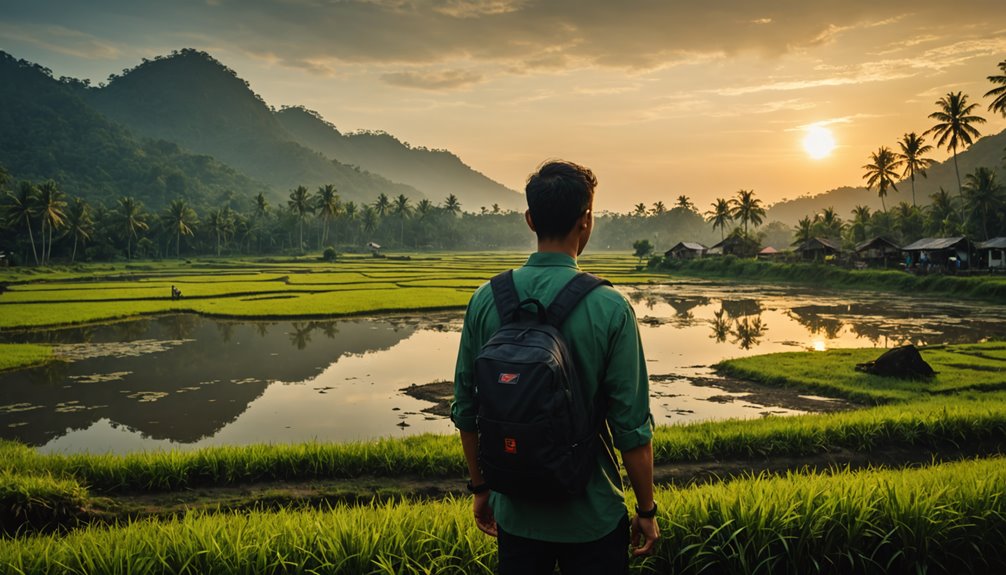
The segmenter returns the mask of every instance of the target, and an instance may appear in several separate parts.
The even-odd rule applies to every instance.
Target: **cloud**
[[[121,50],[116,44],[83,32],[58,25],[28,24],[13,25],[6,23],[0,23],[0,38],[5,40],[22,42],[36,46],[55,53],[87,59],[96,60],[108,60],[115,59],[121,54]]]
[[[429,71],[419,72],[411,71],[382,74],[381,79],[388,84],[403,87],[434,91],[455,90],[469,87],[482,81],[484,77],[480,73],[464,70],[444,70],[440,71]]]

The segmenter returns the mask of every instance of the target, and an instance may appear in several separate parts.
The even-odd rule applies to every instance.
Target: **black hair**
[[[525,190],[530,215],[538,237],[552,239],[565,237],[573,228],[578,220],[590,207],[597,182],[596,178],[590,169],[571,162],[557,160],[544,163],[528,178]]]

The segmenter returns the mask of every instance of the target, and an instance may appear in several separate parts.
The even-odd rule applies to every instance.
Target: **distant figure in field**
[[[180,299],[182,296],[181,290],[177,289],[173,284],[171,287],[171,299],[174,300]]]
[[[649,403],[647,370],[635,315],[626,298],[607,284],[592,289],[563,313],[557,329],[564,338],[579,384],[573,391],[589,405],[595,424],[583,473],[585,487],[556,495],[518,491],[507,478],[518,474],[492,466],[496,453],[533,454],[541,438],[516,435],[493,436],[501,423],[488,416],[489,392],[501,393],[488,386],[503,386],[519,395],[531,393],[539,373],[496,372],[485,368],[485,344],[520,313],[502,313],[495,293],[499,283],[496,278],[474,292],[465,315],[456,368],[452,421],[459,430],[470,477],[467,489],[474,494],[473,513],[478,529],[497,539],[499,574],[552,574],[557,562],[562,573],[628,574],[630,545],[634,556],[651,554],[659,534],[653,485],[652,420]],[[533,303],[546,307],[570,290],[564,289],[579,273],[577,261],[591,234],[593,223],[592,204],[596,179],[589,169],[569,162],[555,161],[546,163],[528,178],[526,222],[537,237],[537,252],[530,255],[525,265],[511,272],[513,291],[501,291],[502,301]],[[629,520],[615,449],[619,450],[637,502],[635,515]],[[495,409],[506,404],[501,400],[490,403]]]

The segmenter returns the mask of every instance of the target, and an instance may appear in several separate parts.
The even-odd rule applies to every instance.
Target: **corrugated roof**
[[[799,251],[804,251],[816,249],[815,243],[835,251],[842,251],[840,241],[828,238],[818,237],[813,237],[802,244],[796,249]]]
[[[998,237],[976,244],[976,249],[1006,249],[1006,237]]]
[[[902,248],[903,251],[931,251],[947,249],[952,247],[961,242],[967,239],[962,236],[957,237],[935,238],[923,238],[909,245]]]

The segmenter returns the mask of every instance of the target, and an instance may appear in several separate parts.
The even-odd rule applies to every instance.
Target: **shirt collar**
[[[555,252],[535,252],[530,255],[525,265],[530,266],[556,266],[569,267],[575,269],[579,269],[576,260],[567,254]]]

